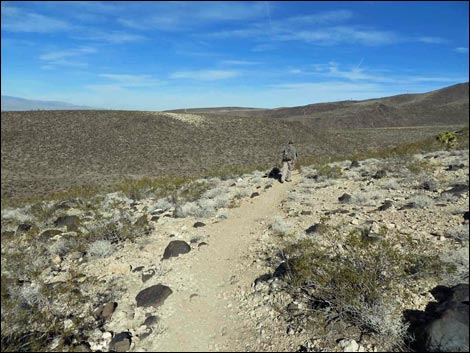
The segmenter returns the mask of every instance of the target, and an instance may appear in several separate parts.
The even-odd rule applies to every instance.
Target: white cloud
[[[125,32],[119,31],[109,31],[105,32],[98,30],[85,30],[83,33],[75,34],[72,36],[77,39],[95,41],[101,41],[115,44],[131,42],[136,42],[141,41],[147,38],[141,35],[131,34]]]
[[[431,44],[443,44],[448,43],[448,40],[440,37],[422,36],[424,37],[419,37],[416,39],[420,42]]]
[[[207,81],[226,79],[235,77],[239,75],[238,71],[228,70],[194,70],[192,71],[182,71],[176,72],[170,75],[170,78],[175,79],[187,79]]]
[[[239,60],[223,60],[222,63],[223,64],[237,66],[244,66],[257,65],[261,63],[257,61]]]
[[[468,47],[458,47],[453,50],[458,53],[468,54],[469,52],[469,51]]]
[[[191,29],[220,22],[247,21],[263,17],[266,15],[264,2],[249,1],[234,1],[224,2],[220,1],[194,2],[190,1],[188,2],[180,1],[182,2],[158,2],[152,3],[152,7],[149,11],[150,15],[145,14],[136,20],[136,16],[122,16],[117,20],[120,24],[134,29],[145,30],[180,31]]]
[[[27,12],[19,8],[9,6],[9,5],[2,3],[1,8],[1,26],[2,30],[14,32],[49,33],[72,29],[72,27],[69,23],[47,16],[31,12]]]
[[[102,85],[93,85],[96,87],[122,87],[120,88],[128,87],[126,88],[133,87],[150,87],[162,84],[162,81],[157,80],[153,76],[149,75],[141,75],[119,74],[99,74],[98,76],[115,82],[115,84],[109,85],[110,84]]]
[[[70,49],[55,51],[40,55],[39,58],[40,60],[45,62],[46,64],[40,67],[43,69],[49,70],[54,68],[58,66],[63,66],[81,68],[89,66],[87,63],[80,60],[81,57],[88,54],[92,54],[98,52],[94,47],[84,47],[72,48]]]

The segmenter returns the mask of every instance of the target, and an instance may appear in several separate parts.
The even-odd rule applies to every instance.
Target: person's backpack
[[[294,155],[293,150],[290,145],[289,145],[284,148],[282,156],[283,161],[286,161],[293,160],[295,156]]]

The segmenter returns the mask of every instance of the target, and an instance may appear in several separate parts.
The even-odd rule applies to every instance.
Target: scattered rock
[[[373,177],[375,179],[380,179],[386,177],[387,173],[385,170],[381,169],[382,170],[378,170]]]
[[[109,345],[109,349],[110,351],[121,352],[125,352],[129,350],[130,348],[131,342],[131,338],[132,336],[130,332],[122,332],[114,336]]]
[[[327,232],[328,228],[329,227],[323,224],[319,223],[317,224],[315,224],[306,229],[305,231],[307,235],[318,233],[319,234],[323,234]]]
[[[87,342],[83,342],[85,343],[81,343],[73,347],[72,348],[72,352],[92,352],[90,344]]]
[[[344,339],[339,342],[340,346],[343,350],[345,352],[358,352],[360,347],[356,341],[352,339]]]
[[[174,240],[176,241],[171,241],[167,247],[166,248],[163,255],[163,259],[167,259],[171,257],[176,257],[182,254],[188,253],[191,249],[189,245],[184,241],[178,240]]]
[[[151,306],[155,308],[163,304],[166,299],[172,294],[172,290],[168,287],[162,284],[158,284],[147,288],[138,293],[136,297],[137,307],[147,307]]]
[[[163,254],[163,260],[169,259],[171,257],[176,257],[182,254],[186,254],[191,251],[191,246],[190,248],[189,244],[182,240],[173,240],[166,248],[164,253]]]
[[[266,189],[272,188],[272,185],[266,185],[265,188]]]
[[[193,227],[195,228],[204,227],[206,224],[202,222],[201,222],[197,221],[199,222],[194,223]]]
[[[384,211],[388,209],[393,207],[393,202],[389,200],[385,200],[381,206],[376,210],[380,211]]]
[[[150,221],[155,222],[157,222],[158,221],[160,217],[158,216],[152,216],[150,220]]]
[[[411,324],[411,330],[416,338],[414,349],[419,351],[440,352],[468,352],[469,340],[469,284],[465,283],[452,287],[438,286],[431,290],[431,294],[438,300],[439,303],[431,302],[427,305],[425,312],[415,311],[405,311],[405,317]]]
[[[456,184],[450,189],[443,192],[443,194],[446,193],[451,194],[455,196],[460,196],[466,193],[468,193],[469,189],[468,185],[464,184]]]
[[[338,202],[339,201],[342,203],[346,203],[350,201],[351,199],[351,195],[350,195],[346,193],[343,194],[343,195],[338,198]]]
[[[259,196],[261,195],[257,192],[255,192],[251,194],[250,198],[253,198]]]
[[[281,178],[281,170],[279,168],[275,167],[269,172],[267,176],[268,178],[272,178],[278,180],[282,179]]]
[[[80,220],[78,216],[74,215],[70,215],[72,216],[62,216],[57,219],[54,223],[55,227],[66,227],[69,232],[73,231],[77,231],[80,224]]]
[[[144,227],[148,225],[147,215],[143,215],[142,216],[138,218],[134,224],[134,226],[139,227]]]
[[[302,210],[300,214],[303,215],[312,215],[312,211],[306,211]]]
[[[33,226],[32,224],[26,223],[22,223],[18,225],[16,232],[16,234],[21,235],[26,234]]]
[[[105,304],[102,311],[101,316],[105,321],[110,320],[114,312],[118,305],[118,303],[114,302],[110,302]]]
[[[198,248],[202,248],[200,247],[205,246],[209,245],[205,242],[202,242],[198,244]]]
[[[131,271],[134,272],[139,272],[143,270],[144,268],[144,266],[139,266],[135,268]]]
[[[273,274],[273,277],[282,279],[282,277],[283,279],[288,272],[289,272],[289,267],[287,263],[286,262],[282,262],[276,269]]]
[[[154,276],[156,272],[155,271],[154,269],[150,269],[143,273],[142,274],[141,279],[142,277],[142,282],[144,283]]]
[[[360,167],[360,163],[358,161],[354,160],[355,161],[352,161],[349,168],[356,168]]]
[[[463,164],[454,164],[450,165],[444,170],[449,171],[455,171],[465,168],[465,165]]]
[[[145,320],[143,324],[147,326],[152,326],[156,324],[160,319],[159,317],[154,315],[149,315]]]

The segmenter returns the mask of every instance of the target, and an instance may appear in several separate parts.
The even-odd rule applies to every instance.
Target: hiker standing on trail
[[[282,164],[281,177],[280,182],[283,183],[284,181],[291,182],[291,172],[294,168],[298,155],[297,150],[294,145],[293,141],[289,141],[288,145],[285,146],[282,152]]]

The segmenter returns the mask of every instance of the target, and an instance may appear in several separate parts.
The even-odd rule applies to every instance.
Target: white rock
[[[358,352],[359,350],[359,346],[355,340],[343,339],[345,340],[341,340],[340,343],[339,343],[344,352]]]

